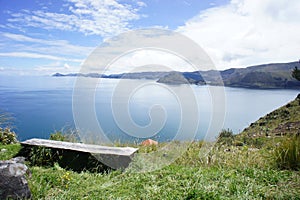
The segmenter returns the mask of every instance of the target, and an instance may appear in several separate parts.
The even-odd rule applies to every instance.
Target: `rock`
[[[143,146],[149,146],[154,145],[158,145],[158,142],[151,139],[148,139],[144,141],[140,144]]]
[[[26,179],[25,174],[29,174],[30,176],[30,173],[27,167],[24,163],[25,159],[24,157],[17,157],[10,160],[4,161],[0,161],[0,199],[8,199],[6,198],[15,199],[22,199],[29,198],[31,197],[31,193]]]
[[[7,152],[7,149],[1,149],[1,152]]]

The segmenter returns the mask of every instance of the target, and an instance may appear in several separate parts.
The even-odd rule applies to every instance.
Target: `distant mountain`
[[[266,88],[264,89],[273,88],[300,88],[300,82],[295,79],[290,75],[295,66],[300,67],[300,62],[292,62],[290,63],[286,63],[268,64],[248,67],[246,68],[229,69],[220,72],[222,78],[225,86],[237,87],[256,88]],[[213,76],[207,76],[208,80]]]
[[[168,74],[170,72],[135,72],[131,73],[127,73],[112,75],[106,76],[109,78],[113,77],[117,77],[127,79],[145,79],[156,80]]]
[[[103,75],[96,73],[90,73],[86,74],[78,73],[74,73],[66,74],[56,73],[51,76],[58,77],[84,77],[99,78],[106,78],[105,75]]]
[[[169,73],[162,77],[157,80],[158,83],[173,84],[186,84],[190,83],[191,84],[204,85],[205,83],[200,73],[198,72],[180,72],[172,71],[174,72],[169,72]]]
[[[147,79],[156,80],[160,83],[171,84],[187,84],[185,83],[203,85],[203,84],[214,85],[223,85],[231,87],[256,88],[263,89],[300,89],[300,81],[298,81],[291,76],[291,72],[296,66],[300,68],[300,62],[291,62],[289,63],[280,63],[268,64],[246,67],[248,68],[233,68],[221,71],[213,70],[206,71],[184,72],[140,72],[117,74],[106,75],[96,74],[98,73],[83,74],[79,73],[75,74],[63,74],[57,73],[53,75],[57,77],[72,76],[77,76],[98,78],[133,79]]]
[[[174,71],[175,72],[171,72],[162,77],[157,80],[158,83],[175,84],[187,84],[189,83],[187,79],[182,75],[182,73]]]
[[[81,77],[102,78],[106,78],[119,79],[123,78],[124,79],[149,79],[154,80],[158,79],[163,76],[169,73],[170,72],[135,72],[131,73],[113,74],[108,75],[96,73],[87,73],[89,74],[75,73],[66,74],[56,73],[51,76],[58,77],[72,77],[76,76]]]

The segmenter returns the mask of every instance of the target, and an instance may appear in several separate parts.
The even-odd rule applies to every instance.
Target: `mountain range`
[[[201,85],[205,84],[212,85],[222,85],[230,87],[255,88],[260,89],[300,89],[300,81],[298,81],[291,76],[292,70],[296,67],[300,68],[300,62],[290,62],[288,63],[275,63],[252,66],[245,68],[232,68],[220,71],[214,70],[205,71],[183,72],[174,71],[168,72],[140,72],[116,74],[107,75],[95,73],[83,74],[79,73],[67,74],[63,74],[57,73],[53,75],[54,77],[77,76],[97,78],[132,79],[148,79],[155,80],[160,83],[169,84],[194,84]]]

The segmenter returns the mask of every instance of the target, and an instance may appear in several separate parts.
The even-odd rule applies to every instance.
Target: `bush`
[[[57,131],[51,134],[49,139],[52,140],[60,141],[73,142],[78,142],[79,140],[77,131],[72,129],[69,129],[65,130]]]
[[[17,141],[17,137],[15,133],[16,132],[11,131],[11,129],[9,128],[1,128],[0,126],[0,144],[6,145],[9,144],[13,144],[19,142]]]
[[[65,135],[61,134],[63,133],[59,131],[56,132],[51,134],[50,135],[49,139],[52,140],[61,141],[65,141]]]
[[[37,147],[32,147],[29,149],[25,151],[28,151],[30,155],[26,156],[28,161],[33,165],[40,166],[53,166],[55,162],[57,162],[61,157],[60,152],[56,150],[44,147],[36,146]]]
[[[300,170],[300,136],[296,136],[289,138],[276,147],[274,152],[274,156],[275,162],[278,168],[283,169]]]
[[[224,129],[220,132],[219,137],[220,138],[232,138],[234,135],[232,130],[228,129],[226,129],[228,130]]]
[[[218,143],[223,144],[232,145],[234,140],[234,135],[232,130],[229,129],[225,130],[227,129],[223,129],[220,133],[218,137]]]

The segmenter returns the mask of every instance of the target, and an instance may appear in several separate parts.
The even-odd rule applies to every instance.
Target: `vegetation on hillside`
[[[192,142],[182,156],[169,165],[155,171],[143,173],[137,171],[141,167],[147,163],[135,156],[128,169],[122,171],[109,169],[103,170],[93,170],[87,169],[79,170],[73,170],[63,163],[62,153],[44,148],[30,149],[30,157],[27,163],[32,173],[32,177],[28,177],[28,182],[34,199],[300,199],[300,136],[299,132],[300,108],[300,94],[295,100],[261,118],[235,137],[230,129],[222,130],[216,143],[208,154],[202,154],[202,147],[211,144],[202,141]],[[0,160],[8,159],[13,157],[21,152],[21,144],[0,145]],[[139,153],[149,153],[165,147],[171,143],[161,143],[157,146],[134,146],[140,148]],[[66,141],[74,139],[76,135],[69,136],[72,132],[64,133],[59,131],[51,135],[51,139]],[[86,164],[86,160],[75,160],[82,155],[74,155],[69,156],[76,165]],[[169,156],[165,154],[157,158],[156,162]],[[174,146],[179,146],[184,143],[173,141]]]
[[[246,135],[253,138],[257,137],[266,136],[266,137],[271,136],[278,136],[289,135],[300,134],[300,93],[296,98],[296,99],[292,101],[278,109],[270,113],[251,124],[248,128],[244,129],[240,136]]]
[[[292,77],[300,81],[300,71],[297,66],[296,66],[293,71],[292,73]]]
[[[12,144],[17,143],[17,136],[14,131],[11,130],[11,123],[13,119],[13,118],[11,115],[11,114],[4,112],[0,110],[0,144]]]
[[[136,173],[131,170],[122,171],[118,170],[99,173],[95,173],[88,171],[76,172],[64,169],[57,162],[53,166],[33,165],[29,163],[32,174],[31,178],[28,177],[29,185],[33,194],[33,199],[300,199],[300,176],[299,171],[283,170],[278,169],[274,162],[272,155],[273,150],[267,148],[257,149],[253,149],[247,146],[240,147],[223,145],[217,145],[208,156],[200,156],[199,153],[203,144],[202,142],[193,142],[183,156],[178,159],[173,163],[159,170],[147,173]],[[7,159],[19,151],[21,145],[8,145],[0,147],[8,150],[0,153],[0,159]],[[149,151],[149,147],[140,147],[142,152]],[[165,143],[160,146],[156,148],[161,148]]]
[[[17,137],[15,133],[16,132],[13,132],[10,128],[6,127],[7,128],[1,128],[0,126],[0,144],[13,144],[19,142],[17,141]]]
[[[274,156],[276,165],[281,169],[283,169],[300,170],[300,137],[299,135],[295,135],[295,136],[287,138],[286,139],[286,140],[281,142],[275,149],[274,147]]]

